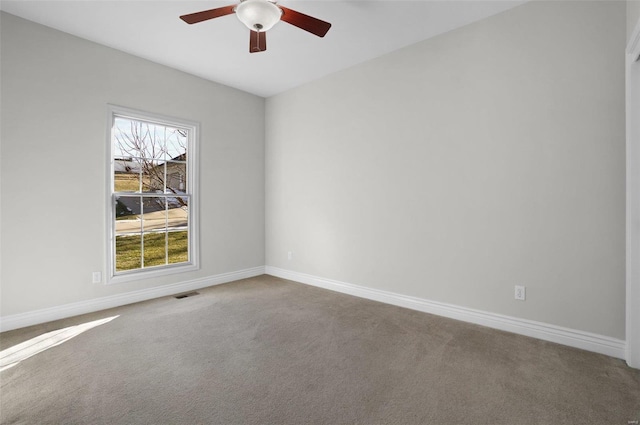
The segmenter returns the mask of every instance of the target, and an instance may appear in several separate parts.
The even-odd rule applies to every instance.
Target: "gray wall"
[[[3,13],[1,18],[2,80],[1,150],[2,236],[1,312],[3,316],[161,285],[264,265],[264,99],[204,80]],[[91,284],[91,271],[103,271],[105,260],[105,188],[107,103],[193,120],[201,123],[200,153],[201,271],[155,279],[110,285]]]
[[[627,0],[627,39],[631,39],[630,38],[635,27],[640,19],[640,0]]]
[[[267,265],[388,291],[557,325],[625,339],[625,155],[624,86],[625,2],[531,2],[502,14],[412,46],[266,100],[266,217]],[[527,285],[527,301],[514,301],[514,285]]]

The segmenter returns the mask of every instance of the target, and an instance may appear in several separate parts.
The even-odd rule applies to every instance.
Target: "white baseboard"
[[[190,280],[183,282],[155,287],[89,300],[18,314],[0,317],[0,332],[11,330],[47,322],[125,305],[133,303],[194,290],[261,275],[266,271],[264,265],[253,268]]]
[[[626,352],[626,345],[625,341],[605,336],[544,323],[507,316],[414,297],[360,286],[269,266],[265,266],[265,273],[274,276],[335,291],[359,297],[407,308],[450,318],[531,337],[611,356],[624,360]]]

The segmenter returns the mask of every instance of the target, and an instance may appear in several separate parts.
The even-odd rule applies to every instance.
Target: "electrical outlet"
[[[290,251],[288,251],[287,258],[288,256],[288,260],[292,260],[292,252]]]
[[[515,299],[524,301],[526,298],[526,287],[524,286],[520,286],[516,285],[515,288]]]
[[[101,281],[101,272],[97,271],[99,272],[93,272],[92,275],[92,283],[100,283]]]

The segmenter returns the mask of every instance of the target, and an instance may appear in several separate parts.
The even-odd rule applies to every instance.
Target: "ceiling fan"
[[[266,32],[281,20],[323,38],[330,28],[332,24],[277,4],[271,0],[242,0],[236,5],[231,5],[180,16],[183,21],[189,24],[193,24],[235,13],[239,20],[245,24],[250,30],[250,44],[249,49],[250,53],[266,51]]]

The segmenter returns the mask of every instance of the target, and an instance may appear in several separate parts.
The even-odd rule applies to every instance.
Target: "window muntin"
[[[110,107],[109,155],[111,162],[109,184],[109,267],[111,280],[116,281],[146,276],[151,273],[160,274],[197,268],[195,204],[195,157],[197,124],[117,107]]]

